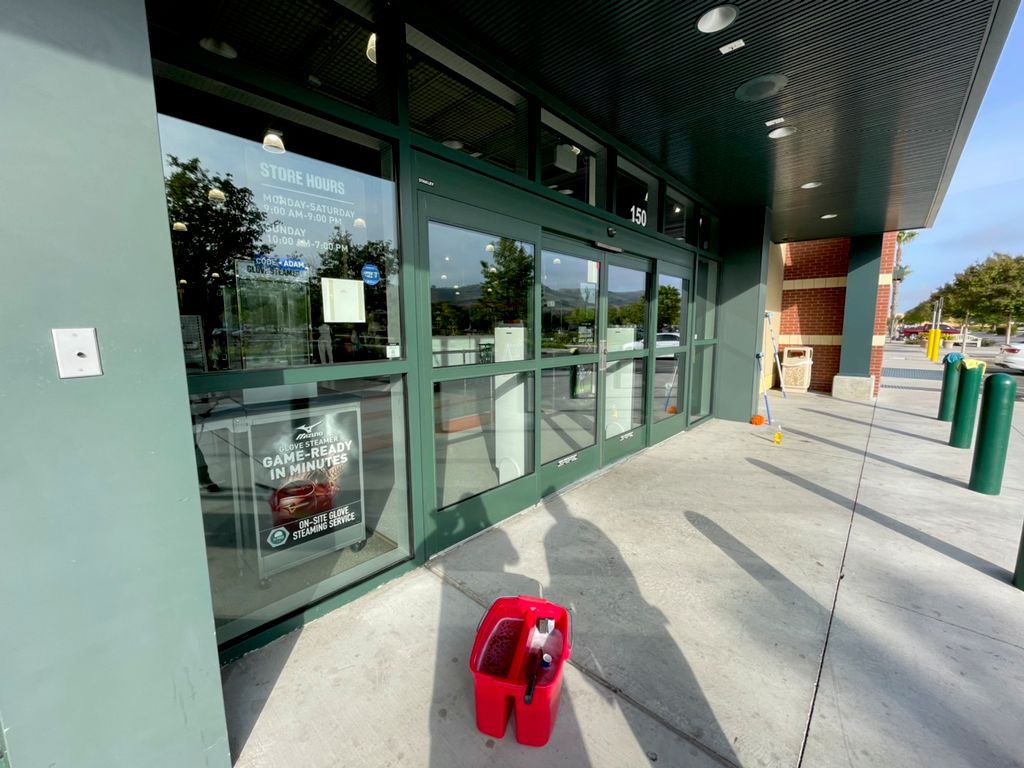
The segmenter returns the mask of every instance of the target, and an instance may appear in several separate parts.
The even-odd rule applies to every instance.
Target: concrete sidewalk
[[[972,452],[947,447],[948,425],[935,421],[939,383],[906,371],[937,371],[916,347],[889,347],[885,367],[902,372],[888,377],[876,407],[811,394],[772,397],[772,407],[785,435],[781,447],[772,443],[770,428],[716,421],[664,442],[496,526],[411,573],[225,668],[224,687],[233,752],[240,767],[395,766],[721,766],[1024,766],[1024,593],[1010,586],[1024,511],[1024,413],[1018,413],[1001,497],[987,497],[967,490]],[[512,730],[499,742],[476,732],[467,659],[477,622],[495,596],[518,593],[539,595],[572,608],[576,641],[553,739],[542,750],[517,745]]]

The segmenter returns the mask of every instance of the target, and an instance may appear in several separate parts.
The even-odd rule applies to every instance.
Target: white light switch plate
[[[69,329],[51,329],[60,378],[69,378],[99,376],[103,373],[101,365],[96,328],[71,328]]]

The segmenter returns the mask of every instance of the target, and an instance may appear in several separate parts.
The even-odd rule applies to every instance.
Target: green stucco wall
[[[761,348],[763,334],[771,224],[771,212],[762,208],[728,212],[723,219],[722,263],[719,290],[718,334],[718,365],[715,376],[715,416],[725,419],[747,421],[756,412],[755,399],[759,395],[756,354]]]
[[[143,4],[142,0],[7,0],[0,18],[0,98],[4,115],[0,157],[0,230],[3,248],[1,347],[5,354],[0,400],[4,439],[0,441],[3,487],[0,580],[4,586],[0,639],[0,709],[12,766],[81,768],[229,766],[229,760],[181,350]],[[97,327],[105,374],[100,378],[59,380],[49,329],[62,327]]]
[[[851,237],[844,313],[843,336],[839,375],[865,377],[869,376],[880,270],[883,234]]]

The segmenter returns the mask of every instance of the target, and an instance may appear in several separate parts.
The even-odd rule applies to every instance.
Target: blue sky
[[[931,229],[921,231],[916,239],[904,248],[903,260],[913,271],[901,288],[898,311],[906,311],[928,297],[934,289],[951,280],[956,272],[996,251],[1024,255],[1024,87],[1024,14],[1019,12],[1006,43],[935,223]]]

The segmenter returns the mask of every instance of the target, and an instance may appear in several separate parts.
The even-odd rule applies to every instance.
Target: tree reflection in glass
[[[431,271],[431,311],[434,366],[438,367],[525,359],[530,355],[531,293],[534,277],[533,245],[511,239],[492,236],[431,221],[428,227]]]

